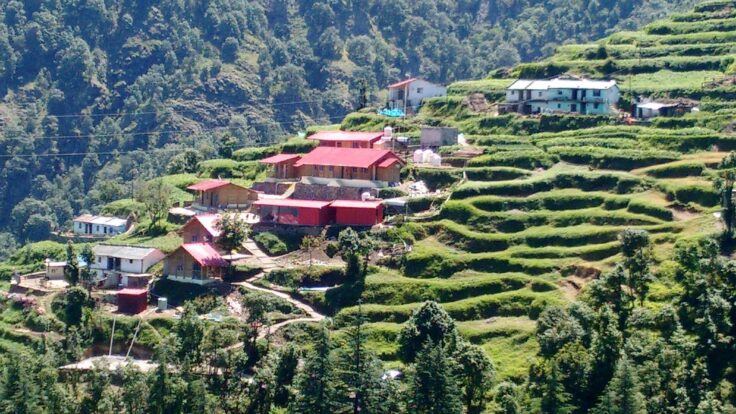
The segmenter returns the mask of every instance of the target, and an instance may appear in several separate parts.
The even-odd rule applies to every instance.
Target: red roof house
[[[293,165],[299,168],[299,176],[309,176],[342,179],[355,179],[394,182],[400,182],[400,171],[405,162],[391,151],[387,150],[356,148],[326,147],[319,146],[305,155]]]
[[[187,187],[187,189],[195,192],[195,204],[207,208],[221,209],[228,208],[239,208],[249,206],[250,202],[258,199],[258,193],[254,190],[232,183],[229,181],[217,179],[211,179]]]
[[[205,243],[184,243],[178,248],[164,259],[164,273],[169,279],[185,283],[206,284],[222,277],[229,264],[214,248],[211,244]]]
[[[372,226],[383,222],[383,200],[364,201],[344,200],[335,200],[329,206],[335,210],[335,224],[351,226]]]
[[[252,203],[257,210],[262,222],[294,225],[315,226],[323,226],[331,223],[334,215],[332,211],[329,207],[331,201],[300,200],[292,199],[263,199]]]
[[[117,292],[118,312],[129,314],[138,314],[145,311],[147,309],[148,297],[148,291],[145,289],[138,289],[126,288]]]
[[[292,179],[297,178],[298,172],[297,168],[293,165],[302,157],[297,154],[280,154],[262,159],[259,162],[263,164],[273,165],[274,169],[272,176],[279,179]]]
[[[197,215],[190,219],[179,231],[185,243],[215,242],[222,232],[218,229],[217,223],[221,216],[217,214],[200,214],[202,215]]]
[[[320,131],[306,138],[319,141],[319,146],[351,148],[373,148],[374,144],[380,140],[384,134],[383,132],[364,132],[342,131]]]

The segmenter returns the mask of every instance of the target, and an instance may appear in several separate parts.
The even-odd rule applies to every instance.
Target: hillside
[[[50,1],[25,2],[6,0],[0,2],[0,190],[0,233],[9,232],[17,242],[43,240],[53,228],[68,226],[71,216],[82,211],[96,212],[107,202],[130,196],[133,191],[128,183],[172,172],[192,172],[178,155],[184,147],[197,150],[194,162],[229,154],[233,148],[267,144],[315,123],[335,123],[355,107],[363,85],[373,101],[384,86],[412,72],[441,82],[484,76],[489,70],[549,54],[554,46],[574,40],[584,41],[600,37],[619,24],[629,28],[690,4],[690,0],[601,2],[589,5],[531,0],[511,3],[485,0],[454,2],[361,1],[346,2],[279,0],[222,0],[214,2],[130,1],[69,3]],[[544,18],[554,10],[555,19]]]

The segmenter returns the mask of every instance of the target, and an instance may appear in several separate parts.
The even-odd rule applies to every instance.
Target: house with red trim
[[[193,207],[198,207],[208,209],[244,209],[249,207],[251,202],[258,199],[258,191],[238,185],[226,180],[214,179],[209,179],[187,187],[187,189],[193,192],[195,196]]]
[[[261,223],[295,226],[325,226],[334,224],[338,225],[368,227],[383,222],[383,201],[379,200],[364,201],[344,200],[325,201],[288,199],[263,199],[253,203],[253,205],[261,219]]]
[[[388,86],[388,107],[394,109],[399,109],[405,112],[416,112],[424,99],[434,97],[447,96],[447,88],[441,85],[432,83],[423,79],[417,78],[410,78],[405,80],[397,82]]]
[[[184,243],[171,253],[164,259],[164,264],[163,275],[171,280],[186,283],[191,283],[201,285],[205,285],[223,277],[229,264],[211,244],[207,243]]]
[[[221,234],[217,224],[221,216],[218,214],[201,214],[193,217],[179,229],[179,233],[182,237],[184,243],[215,243]]]
[[[279,154],[284,157],[275,156],[260,160],[261,163],[274,165],[274,178],[284,178],[299,179],[303,177],[314,177],[332,179],[378,181],[390,183],[400,182],[400,169],[406,164],[404,160],[391,151],[387,150],[364,148],[351,148],[320,146],[303,156],[287,154]]]
[[[366,132],[344,131],[320,131],[307,137],[308,140],[315,140],[319,142],[319,146],[350,148],[371,148],[383,138],[385,132]]]

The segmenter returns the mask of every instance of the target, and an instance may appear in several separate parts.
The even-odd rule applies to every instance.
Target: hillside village
[[[227,352],[244,349],[252,359],[272,346],[310,346],[308,337],[327,325],[337,341],[349,341],[357,322],[384,378],[401,378],[417,369],[398,342],[429,302],[439,304],[453,321],[460,339],[481,349],[493,363],[495,381],[529,391],[534,408],[548,401],[529,390],[533,376],[561,375],[560,386],[579,411],[532,411],[528,412],[588,412],[584,394],[574,394],[577,351],[553,343],[568,334],[593,349],[606,332],[643,341],[642,349],[628,350],[620,338],[617,353],[630,352],[631,364],[641,364],[661,348],[673,353],[677,334],[696,342],[712,334],[720,340],[705,352],[703,396],[690,396],[683,412],[726,413],[734,407],[733,325],[720,325],[709,335],[697,329],[713,314],[692,316],[684,306],[672,328],[675,303],[697,302],[686,272],[727,274],[731,262],[686,270],[685,246],[694,245],[688,254],[702,254],[711,239],[725,261],[733,256],[733,173],[736,166],[733,104],[736,94],[736,67],[729,48],[734,37],[733,2],[717,0],[632,32],[619,32],[593,43],[561,45],[551,58],[492,72],[488,78],[441,85],[415,76],[386,85],[382,98],[346,116],[339,124],[310,126],[303,134],[275,144],[237,149],[228,157],[199,161],[192,172],[168,175],[144,182],[137,195],[113,201],[98,211],[85,211],[54,230],[52,240],[25,245],[0,267],[5,293],[0,312],[0,349],[29,349],[57,334],[69,339],[69,292],[89,295],[75,322],[88,331],[88,348],[64,363],[64,372],[88,372],[105,365],[111,373],[118,364],[156,370],[155,349],[161,338],[192,317],[222,333],[202,346],[211,359],[197,367],[210,373],[229,370]],[[662,389],[669,380],[639,378],[647,412],[655,413]],[[728,276],[701,277],[723,284],[697,292],[724,293],[723,317],[736,323]],[[645,288],[612,278],[630,271],[633,260],[644,260]],[[615,308],[662,343],[639,338],[623,318],[605,325],[607,312]],[[479,412],[505,412],[497,387]],[[724,403],[721,411],[695,411],[694,407],[715,396]],[[610,361],[603,385],[584,385],[598,395],[621,365]],[[552,320],[578,324],[568,332],[556,325],[545,331]],[[643,244],[629,252],[630,237]],[[688,359],[673,357],[679,371]],[[596,333],[585,339],[584,328]]]

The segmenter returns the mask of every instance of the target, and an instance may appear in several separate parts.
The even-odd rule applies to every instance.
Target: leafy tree
[[[338,237],[339,253],[346,262],[346,276],[354,281],[363,281],[367,273],[367,268],[368,258],[375,248],[375,244],[371,238],[365,234],[359,234],[350,227],[341,231]]]
[[[540,352],[542,356],[549,358],[553,356],[562,348],[567,344],[580,340],[584,336],[584,331],[577,320],[570,315],[565,309],[558,307],[551,307],[546,309],[542,313],[537,321],[536,335],[537,341],[540,346]]]
[[[243,306],[248,312],[245,327],[245,335],[244,350],[249,359],[249,365],[253,365],[261,358],[257,346],[257,341],[261,329],[270,329],[270,320],[268,313],[274,310],[273,301],[265,294],[256,293],[243,296]]]
[[[238,249],[247,238],[250,231],[249,226],[241,215],[237,213],[224,213],[216,223],[216,228],[221,231],[218,243],[226,252],[231,252]]]
[[[192,305],[186,304],[180,319],[176,324],[174,331],[179,341],[179,358],[182,360],[187,357],[191,363],[197,363],[201,362],[201,345],[203,341],[205,328],[204,323],[199,317]]]
[[[463,401],[465,408],[465,412],[469,414],[483,412],[487,401],[486,394],[490,390],[495,378],[495,367],[490,359],[482,348],[460,341],[458,348],[453,356],[459,368],[457,375],[462,391]]]
[[[83,311],[86,308],[92,308],[93,304],[88,292],[84,289],[80,287],[74,286],[67,291],[64,297],[65,309],[64,307],[65,322],[69,325],[79,325],[82,319]]]
[[[66,265],[64,269],[64,275],[66,279],[72,286],[76,286],[78,284],[80,276],[80,271],[77,256],[74,250],[74,246],[71,240],[67,241],[66,254]]]
[[[509,381],[500,383],[496,389],[494,397],[494,401],[497,407],[495,414],[517,414],[521,413],[518,401],[517,388],[515,384]]]
[[[301,241],[300,248],[309,255],[309,266],[312,267],[312,257],[314,249],[318,249],[324,244],[326,237],[326,232],[323,230],[318,236],[308,235],[304,236]]]
[[[154,353],[154,360],[158,365],[148,378],[148,387],[149,391],[148,398],[149,413],[160,414],[176,412],[182,412],[185,400],[186,386],[178,375],[170,370],[170,364],[175,361],[175,356],[177,352],[176,339],[170,336],[163,339],[157,347]]]
[[[89,286],[92,281],[93,275],[91,268],[92,264],[94,263],[95,257],[90,244],[84,244],[80,253],[81,257],[85,263],[85,266],[82,267],[79,274],[82,282]]]
[[[427,341],[431,341],[435,344],[447,347],[451,350],[454,350],[458,337],[457,329],[453,320],[440,305],[432,301],[428,301],[415,310],[411,317],[406,323],[402,329],[398,339],[399,345],[399,353],[403,362],[413,362],[417,354]]]
[[[623,338],[621,333],[618,328],[619,325],[617,316],[609,305],[605,305],[599,313],[599,317],[595,331],[595,336],[592,345],[592,351],[593,357],[591,377],[591,391],[593,395],[598,395],[603,389],[612,375],[620,355],[620,352],[623,345]]]
[[[193,173],[197,173],[197,164],[203,160],[203,156],[199,151],[188,149],[183,152],[178,154],[171,159],[167,165],[166,169],[168,174]]]
[[[250,386],[250,402],[246,411],[249,414],[269,414],[274,403],[274,393],[276,388],[275,379],[275,374],[273,368],[273,361],[269,358],[262,358],[256,367],[252,382]]]
[[[649,285],[654,279],[649,268],[652,261],[651,244],[648,232],[640,229],[625,229],[619,237],[622,247],[621,249],[624,257],[623,264],[627,271],[628,281],[627,285],[634,293],[638,297],[639,301],[642,306],[647,294],[649,290]]]
[[[146,398],[141,398],[141,396],[145,396],[149,394],[148,386],[145,375],[133,365],[129,364],[123,368],[122,377],[122,392],[121,399],[124,407],[124,411],[129,414],[144,414],[148,412],[148,402]]]
[[[296,387],[296,398],[289,408],[289,413],[308,414],[332,414],[336,405],[334,374],[333,364],[330,355],[331,345],[327,328],[323,325],[319,331],[315,342],[313,351],[307,356],[304,366],[298,377]]]
[[[718,167],[719,171],[719,178],[715,183],[716,189],[721,193],[721,218],[724,224],[724,232],[723,236],[725,240],[732,240],[736,223],[736,204],[733,193],[734,185],[736,178],[736,152],[731,152],[721,160]]]
[[[161,220],[165,218],[166,214],[173,204],[172,194],[173,188],[160,179],[156,179],[144,184],[139,190],[136,196],[136,200],[143,203],[146,214],[150,221],[149,230],[156,228]]]
[[[460,387],[454,374],[456,370],[455,363],[447,354],[444,346],[428,339],[417,353],[416,358],[408,379],[407,402],[407,411],[412,413],[433,414],[442,414],[463,413],[461,398]]]

